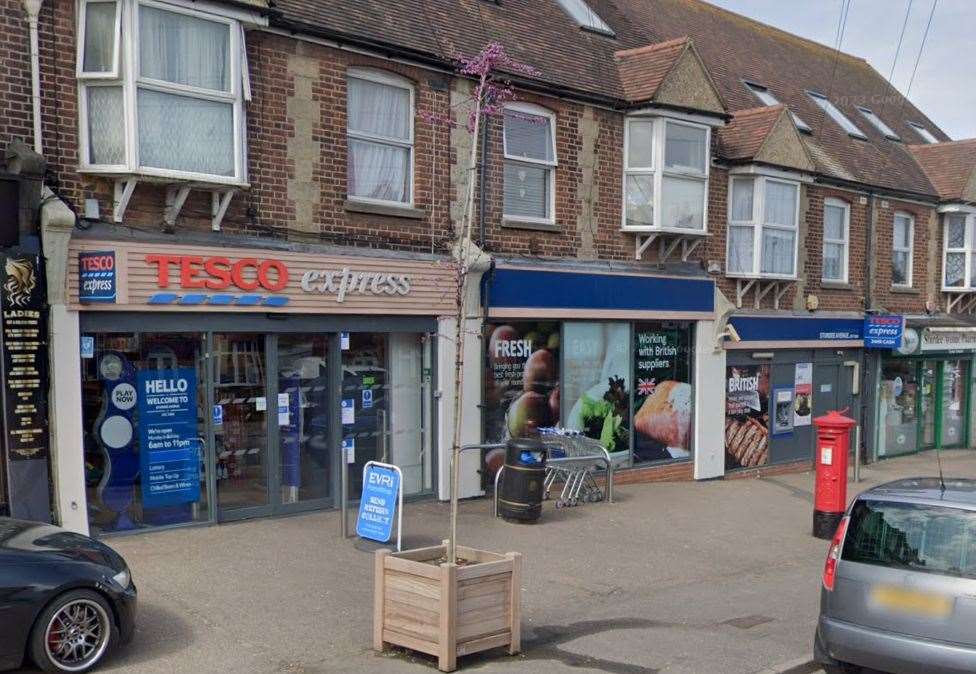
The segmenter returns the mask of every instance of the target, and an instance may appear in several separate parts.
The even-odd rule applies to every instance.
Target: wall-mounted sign
[[[904,317],[896,315],[867,315],[864,320],[864,347],[870,349],[898,349],[901,345],[904,323]]]
[[[144,508],[157,508],[198,501],[200,497],[200,445],[197,421],[196,372],[194,368],[178,368],[170,370],[142,370],[138,372],[139,445],[140,467],[142,479],[142,503]]]
[[[976,351],[976,329],[939,329],[929,328],[922,331],[919,350],[923,352],[942,351]]]
[[[430,256],[393,256],[375,257],[290,250],[264,250],[234,247],[89,240],[78,239],[71,242],[71,253],[78,256],[80,267],[69,269],[69,296],[72,307],[92,311],[117,310],[221,312],[263,311],[310,314],[451,315],[455,310],[457,276],[454,261]]]
[[[812,393],[813,363],[808,362],[804,363],[796,363],[795,368],[794,395],[794,416],[793,423],[794,427],[807,426],[811,425],[813,398]]]
[[[116,259],[114,251],[85,251],[78,254],[79,271],[79,299],[82,303],[101,302],[115,303],[117,295]]]
[[[814,347],[827,343],[841,343],[845,345],[858,346],[863,338],[864,320],[857,318],[819,318],[754,316],[733,316],[729,321],[739,335],[742,342],[726,341],[725,348],[755,348],[754,343],[798,342]]]
[[[726,468],[731,469],[768,464],[769,448],[769,387],[770,365],[728,366],[726,380],[726,407],[725,430]]]
[[[47,405],[48,377],[46,340],[47,328],[45,304],[44,272],[39,255],[18,256],[4,259],[2,282],[2,358],[4,392],[3,404],[5,439],[9,460],[44,459],[48,456],[48,409]]]

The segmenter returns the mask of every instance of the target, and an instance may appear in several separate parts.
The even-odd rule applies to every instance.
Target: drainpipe
[[[481,128],[481,153],[479,169],[479,247],[484,249],[486,232],[485,223],[486,199],[486,169],[488,150],[487,144],[489,137],[489,126],[487,118]]]
[[[860,393],[860,412],[858,422],[859,431],[856,435],[856,450],[854,478],[855,482],[860,482],[861,453],[865,451],[865,460],[867,442],[866,423],[869,414],[867,389],[868,365],[868,356],[867,349],[862,348],[859,389]],[[865,288],[865,313],[873,309],[873,283],[876,276],[874,267],[875,263],[875,252],[873,243],[875,239],[875,206],[876,196],[873,191],[869,191],[867,196],[868,200],[868,209],[866,221],[865,236],[866,265],[867,269]],[[871,356],[874,361],[878,360],[878,356]]]
[[[39,38],[38,34],[39,14],[44,0],[23,0],[23,5],[27,15],[29,30],[31,69],[33,130],[33,150],[38,154],[42,156],[41,113],[39,52]]]

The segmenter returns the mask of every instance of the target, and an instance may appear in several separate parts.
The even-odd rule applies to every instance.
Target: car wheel
[[[88,672],[98,664],[117,638],[116,629],[112,619],[112,609],[101,595],[88,590],[74,590],[61,595],[51,602],[38,618],[31,633],[30,652],[33,661],[42,671],[54,673],[79,673]]]

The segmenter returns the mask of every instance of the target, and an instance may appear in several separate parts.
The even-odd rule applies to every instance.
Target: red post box
[[[846,508],[847,496],[847,476],[850,430],[857,422],[836,411],[831,411],[825,415],[814,419],[817,435],[815,459],[816,478],[815,485],[815,507],[813,517],[813,536],[828,540],[832,538]]]

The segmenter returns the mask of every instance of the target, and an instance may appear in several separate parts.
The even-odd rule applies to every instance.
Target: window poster
[[[597,440],[611,453],[630,451],[630,360],[631,352],[630,325],[626,323],[568,322],[564,325],[565,350],[562,380],[566,414],[565,425]]]
[[[794,407],[794,387],[774,388],[774,408],[773,431],[773,435],[787,435],[793,432],[794,424],[793,424],[795,412]]]
[[[689,357],[690,336],[687,328],[638,323],[635,327],[634,342],[634,459],[637,463],[689,457],[693,402]]]
[[[560,423],[559,355],[560,349],[560,325],[556,322],[519,322],[487,325],[486,338],[484,416],[484,442],[489,443],[501,443],[513,437],[523,437],[534,434],[537,429]],[[504,449],[491,451],[485,454],[482,474],[483,484],[491,484],[495,473],[504,461]]]
[[[812,393],[813,363],[796,363],[795,368],[794,397],[794,412],[793,427],[811,426],[813,401]]]
[[[769,436],[769,385],[770,369],[768,365],[728,366],[727,371],[726,420],[725,424],[726,470],[768,464]]]

